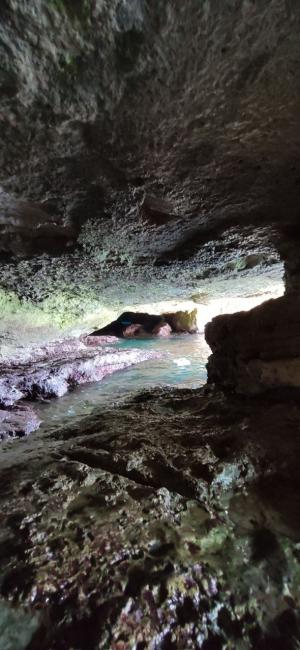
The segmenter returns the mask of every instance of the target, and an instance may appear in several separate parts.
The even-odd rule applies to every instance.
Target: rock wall
[[[7,192],[34,202],[32,209],[37,217],[37,201],[42,226],[45,219],[56,226],[58,235],[66,248],[77,239],[84,224],[91,219],[93,225],[84,229],[80,241],[87,248],[103,248],[103,238],[121,231],[123,246],[130,249],[130,238],[136,235],[137,223],[141,222],[145,231],[158,234],[152,238],[152,247],[158,255],[173,251],[178,255],[197,245],[205,233],[233,224],[297,222],[300,193],[299,178],[299,152],[300,134],[298,114],[300,93],[299,44],[300,8],[298,0],[239,1],[189,0],[185,2],[132,0],[33,0],[29,3],[18,0],[2,0],[0,11],[0,183]],[[1,250],[19,254],[23,249],[28,253],[27,236],[19,222],[28,223],[28,203],[20,205],[17,242],[0,232]],[[30,255],[48,245],[42,229],[39,241],[28,246]],[[14,202],[6,210],[6,222],[14,229]],[[140,241],[139,252],[145,254],[142,246]]]
[[[285,228],[288,248],[299,219],[299,158],[300,42],[300,6],[297,0],[269,0],[265,2],[226,0],[187,1],[153,0],[2,0],[0,10],[0,187],[0,301],[7,302],[26,299],[53,320],[72,320],[100,306],[103,312],[113,303],[116,312],[150,302],[149,293],[161,299],[186,298],[199,290],[199,280],[230,269],[238,272],[274,255],[268,248],[271,240]],[[289,262],[290,286],[294,286],[295,255],[282,254]]]
[[[233,389],[240,393],[258,393],[270,388],[287,387],[300,388],[300,296],[297,294],[268,301],[248,312],[241,312],[231,315],[224,315],[216,317],[206,326],[205,333],[206,339],[212,350],[208,365],[208,381],[227,388]]]

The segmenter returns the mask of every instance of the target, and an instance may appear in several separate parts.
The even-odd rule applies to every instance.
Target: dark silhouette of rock
[[[160,315],[156,315],[137,312],[125,312],[120,315],[117,320],[102,328],[93,332],[89,336],[94,337],[101,336],[113,336],[121,338],[139,337],[152,335],[161,336],[166,336],[172,333],[180,333],[184,332],[193,333],[197,331],[197,311],[196,309],[191,312],[185,311],[181,311]]]
[[[120,338],[132,336],[136,336],[138,334],[150,335],[154,333],[155,328],[159,327],[166,324],[166,320],[162,316],[136,312],[124,312],[115,321],[104,327],[91,333],[90,336],[115,336]]]

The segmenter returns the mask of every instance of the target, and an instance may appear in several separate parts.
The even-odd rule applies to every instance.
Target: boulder
[[[91,333],[88,338],[113,336],[121,338],[140,337],[152,335],[161,336],[168,336],[173,332],[177,333],[182,332],[193,333],[197,331],[197,309],[190,311],[181,311],[159,315],[150,314],[138,312],[125,312],[120,315],[117,320],[102,328]]]
[[[39,428],[41,422],[40,420],[32,408],[26,405],[19,405],[12,409],[6,410],[0,409],[0,440],[9,437],[21,437],[29,434]]]
[[[154,333],[156,328],[166,324],[166,320],[160,315],[153,315],[145,313],[135,312],[124,312],[114,321],[102,328],[93,332],[90,336],[114,336],[120,338],[128,338],[131,336],[136,336],[139,331],[139,335],[150,335]]]
[[[161,324],[160,324],[154,328],[153,333],[154,334],[157,336],[163,337],[167,337],[171,335],[172,334],[172,330],[169,324],[167,323],[163,323]]]
[[[300,295],[286,295],[278,299],[270,300],[247,312],[240,312],[230,315],[221,315],[214,318],[205,328],[205,337],[212,350],[207,366],[208,372],[208,382],[246,394],[255,394],[271,388],[287,387],[300,388]]]
[[[172,313],[167,313],[163,314],[164,318],[171,328],[173,332],[182,332],[193,333],[197,332],[197,308],[191,311],[179,311]]]
[[[132,324],[127,326],[123,331],[123,337],[128,338],[136,337],[145,335],[146,333],[142,326],[142,325],[135,323],[137,324]]]

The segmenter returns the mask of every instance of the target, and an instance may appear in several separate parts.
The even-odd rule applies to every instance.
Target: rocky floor
[[[30,439],[3,443],[0,461],[1,527],[0,650],[127,650],[224,649],[291,650],[300,647],[299,601],[300,567],[299,473],[298,462],[300,447],[300,408],[294,392],[274,393],[249,399],[216,394],[205,388],[195,391],[163,390],[144,393],[113,410],[101,409],[78,425],[57,429],[56,433],[35,438],[35,445],[30,445]]]

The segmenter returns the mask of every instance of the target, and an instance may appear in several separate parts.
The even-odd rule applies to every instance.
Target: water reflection
[[[120,350],[135,348],[160,351],[160,358],[147,361],[112,375],[99,382],[82,386],[63,397],[45,404],[35,404],[35,410],[43,421],[42,429],[48,431],[54,426],[61,425],[69,421],[71,417],[76,419],[90,415],[95,408],[114,404],[130,395],[145,389],[162,386],[197,388],[206,382],[206,363],[210,350],[205,341],[203,334],[188,335],[184,334],[165,338],[154,338],[135,340],[122,340],[116,344]]]

